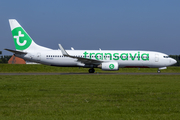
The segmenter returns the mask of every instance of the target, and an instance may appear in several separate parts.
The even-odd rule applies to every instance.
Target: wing
[[[98,65],[102,63],[104,61],[98,60],[97,60],[86,58],[78,57],[69,55],[61,45],[60,43],[59,46],[61,50],[63,55],[68,57],[77,59],[79,62],[86,64],[94,64]]]

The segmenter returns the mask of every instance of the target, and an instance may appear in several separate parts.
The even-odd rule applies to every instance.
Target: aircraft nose
[[[170,62],[172,65],[177,63],[178,62],[174,59],[172,58],[171,57]]]

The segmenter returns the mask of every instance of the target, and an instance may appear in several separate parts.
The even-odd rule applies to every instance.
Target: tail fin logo
[[[14,29],[13,28],[12,32],[14,40],[15,46],[17,50],[25,50],[26,49],[31,45],[32,41],[32,40],[29,36],[24,30],[25,29],[20,28],[22,27],[18,27]]]
[[[14,36],[15,39],[16,37],[16,41],[19,46],[24,46],[27,42],[27,40],[24,40],[23,43],[20,43],[19,39],[20,37],[24,37],[24,34],[21,34],[21,31],[18,31],[18,36]]]

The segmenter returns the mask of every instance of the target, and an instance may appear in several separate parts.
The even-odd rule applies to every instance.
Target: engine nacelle
[[[112,71],[119,70],[119,67],[117,62],[105,62],[101,64],[101,69],[103,70]]]

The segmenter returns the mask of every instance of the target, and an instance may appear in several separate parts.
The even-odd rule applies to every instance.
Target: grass
[[[3,72],[77,72],[75,73],[83,72],[88,73],[89,68],[85,68],[71,67],[56,67],[44,65],[34,65],[26,64],[28,65],[24,64],[0,64],[0,70],[1,74]],[[112,72],[151,72],[155,73],[157,72],[157,68],[139,68],[141,69],[137,68],[120,68],[119,71],[111,71]],[[162,70],[160,71],[162,72],[166,72],[164,73],[171,72],[176,72],[174,73],[180,72],[180,67],[168,67],[168,69]],[[101,69],[97,68],[94,70],[99,73],[101,73],[110,72],[108,71],[102,71]]]
[[[12,76],[8,76],[4,75],[0,77],[0,119],[3,120],[9,119],[16,120],[18,119],[29,120],[35,119],[39,120],[43,119],[52,120],[66,119],[69,120],[71,119],[76,120],[95,120],[99,119],[108,120],[110,119],[115,120],[137,120],[152,119],[157,120],[162,119],[166,120],[172,119],[176,120],[180,118],[180,88],[179,90],[180,82],[180,75],[52,75]]]

